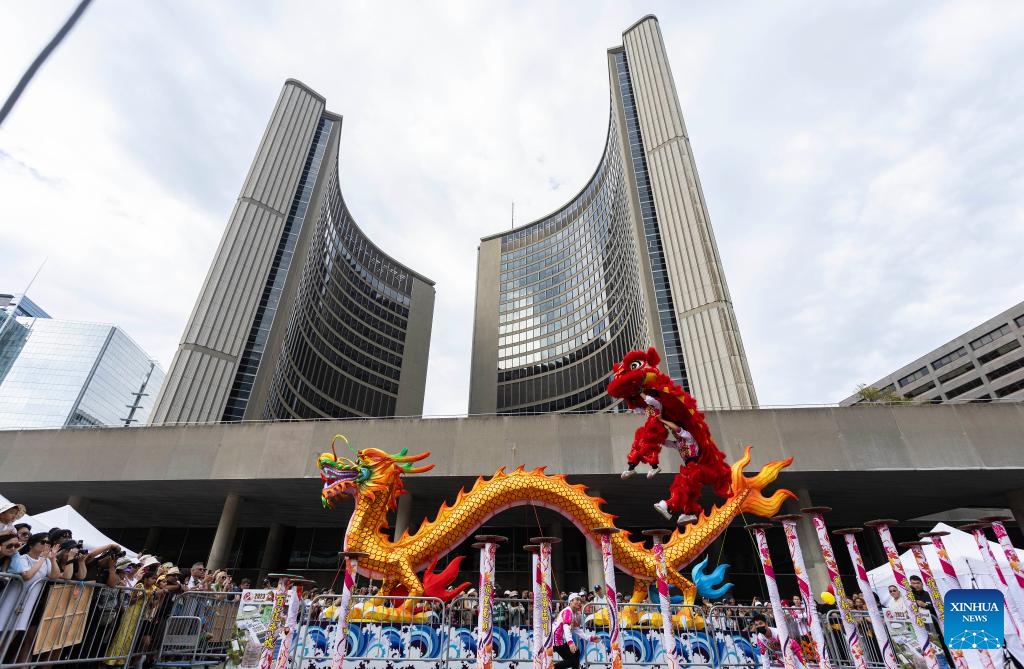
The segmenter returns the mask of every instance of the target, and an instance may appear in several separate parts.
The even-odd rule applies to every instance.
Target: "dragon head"
[[[421,473],[431,470],[435,465],[413,466],[413,463],[429,457],[429,452],[408,456],[408,448],[392,455],[375,447],[358,450],[355,460],[337,456],[332,441],[332,451],[323,453],[317,459],[323,485],[321,497],[324,508],[332,508],[339,498],[365,496],[372,499],[378,494],[389,495],[389,505],[394,506],[396,498],[405,492],[401,478],[403,474]]]
[[[606,392],[614,398],[637,401],[641,392],[647,385],[655,382],[662,374],[658,367],[661,360],[659,355],[655,348],[651,347],[646,351],[634,350],[627,352],[622,361],[614,364],[612,377]]]

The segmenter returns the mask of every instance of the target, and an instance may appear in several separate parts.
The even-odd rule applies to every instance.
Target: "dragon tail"
[[[732,465],[732,486],[733,494],[738,496],[746,492],[739,509],[740,512],[748,512],[761,517],[770,517],[778,514],[783,503],[788,499],[796,499],[795,495],[788,490],[780,489],[770,496],[763,496],[762,491],[766,486],[775,481],[781,471],[793,462],[793,457],[767,463],[758,473],[751,477],[746,477],[743,472],[744,467],[749,464],[751,447],[747,446],[742,457]]]

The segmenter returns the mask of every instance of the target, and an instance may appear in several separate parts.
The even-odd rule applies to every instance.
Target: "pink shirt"
[[[557,646],[567,644],[574,641],[572,634],[572,629],[574,621],[574,615],[572,609],[567,606],[558,614],[554,631],[553,645]]]

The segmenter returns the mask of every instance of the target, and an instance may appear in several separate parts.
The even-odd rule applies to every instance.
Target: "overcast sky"
[[[0,131],[0,292],[19,292],[46,258],[30,296],[57,318],[115,322],[167,369],[283,81],[297,77],[326,97],[328,110],[344,115],[340,162],[341,189],[360,227],[388,253],[435,281],[437,292],[425,414],[462,414],[467,407],[476,253],[479,238],[508,228],[514,199],[517,225],[541,217],[575,195],[596,168],[607,129],[609,101],[606,49],[621,44],[621,31],[648,12],[658,15],[759,398],[763,405],[822,404],[836,401],[1024,299],[1024,2],[1002,2],[481,2],[217,2],[97,0],[38,75]],[[77,3],[0,0],[0,92],[7,92]]]

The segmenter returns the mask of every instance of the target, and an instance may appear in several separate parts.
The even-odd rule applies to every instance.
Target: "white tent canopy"
[[[90,551],[100,546],[115,543],[96,528],[70,505],[66,505],[37,515],[26,521],[31,525],[33,532],[47,531],[54,527],[71,530],[75,540],[81,540],[85,548]],[[128,557],[138,558],[138,553],[122,546]]]

